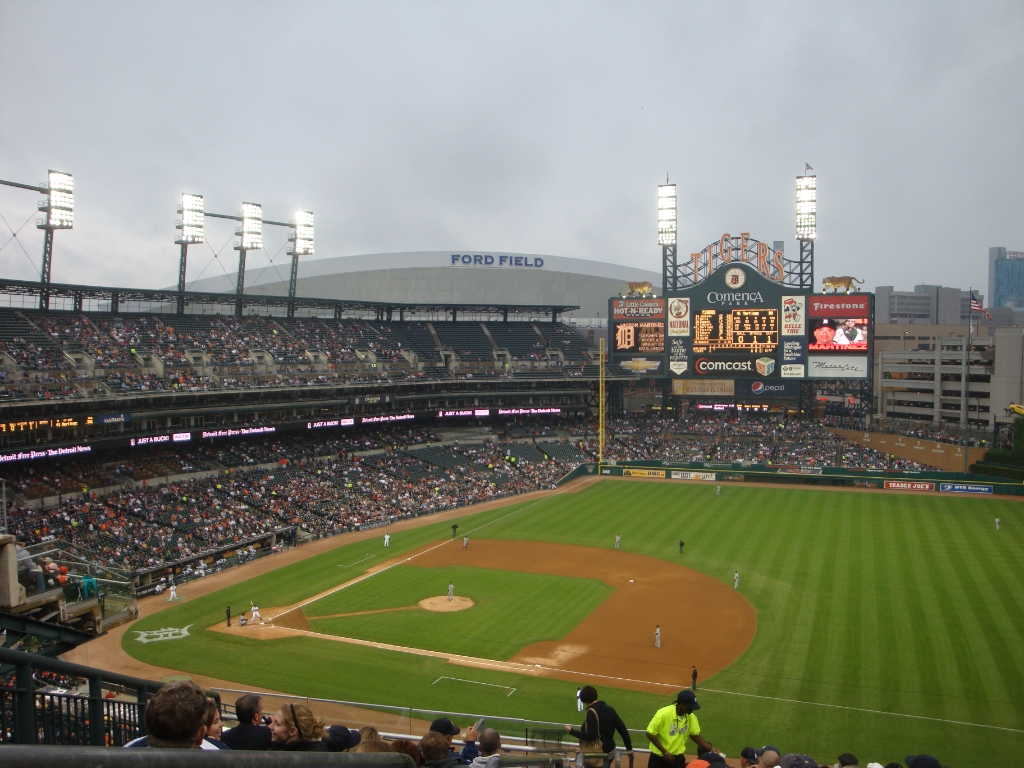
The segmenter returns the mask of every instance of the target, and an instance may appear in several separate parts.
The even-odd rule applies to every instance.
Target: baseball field
[[[576,722],[575,687],[589,683],[637,730],[698,670],[702,733],[731,756],[743,746],[769,743],[832,760],[843,750],[883,763],[926,751],[955,766],[1012,765],[1024,751],[1024,508],[1019,501],[946,495],[725,485],[719,497],[711,484],[604,480],[462,517],[454,540],[447,520],[376,536],[302,559],[215,592],[192,598],[188,584],[179,589],[182,601],[135,623],[123,634],[122,649],[147,664],[307,696],[569,723]],[[224,609],[246,610],[257,602],[266,624],[226,627]],[[148,642],[152,630],[187,627],[187,636]],[[661,626],[661,648],[654,648],[655,625]]]

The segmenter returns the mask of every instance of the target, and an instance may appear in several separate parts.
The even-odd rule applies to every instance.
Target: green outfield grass
[[[441,569],[400,566],[308,605],[304,610],[313,631],[420,648],[501,660],[508,660],[527,644],[563,638],[605,599],[613,590],[601,582],[584,579],[453,566]],[[453,613],[439,613],[415,610],[321,619],[314,617],[357,611],[415,605],[422,599],[445,594],[449,580],[458,586],[458,593],[471,596],[475,604],[469,610]],[[566,594],[574,595],[570,602],[563,599]]]
[[[480,538],[554,541],[611,548],[618,532],[625,550],[686,564],[731,585],[734,568],[741,572],[740,589],[758,611],[755,641],[735,663],[702,682],[700,720],[706,736],[734,756],[744,745],[770,742],[833,762],[842,750],[882,763],[924,750],[955,766],[1016,765],[1024,748],[1024,508],[1012,500],[725,485],[719,498],[713,486],[605,481],[579,493],[514,505],[460,520],[460,529]],[[438,660],[305,638],[261,642],[200,630],[222,618],[226,604],[241,610],[253,598],[265,606],[290,604],[323,591],[385,558],[448,536],[446,522],[395,535],[386,554],[379,539],[346,546],[142,620],[133,629],[194,625],[187,639],[142,645],[129,630],[123,646],[140,659],[169,667],[312,696],[559,721],[575,721],[574,684],[449,665]],[[617,706],[631,728],[642,729],[665,697],[598,686],[603,698]],[[486,636],[471,611],[455,614],[466,654],[487,656]],[[515,695],[483,686],[433,683],[445,675],[517,688]],[[728,628],[702,626],[695,616],[694,631],[723,632]],[[678,555],[678,538],[686,539],[686,556]],[[503,633],[520,632],[515,617]],[[994,517],[1002,518],[1002,531],[995,532]],[[380,576],[364,581],[366,591]]]

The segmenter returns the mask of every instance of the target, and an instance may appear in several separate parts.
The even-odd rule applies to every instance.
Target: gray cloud
[[[161,287],[176,281],[175,208],[181,190],[203,193],[209,210],[234,213],[243,199],[263,203],[267,218],[287,219],[297,207],[317,212],[317,257],[402,250],[482,249],[548,253],[659,268],[653,190],[668,170],[679,186],[681,252],[697,250],[726,231],[785,241],[793,250],[793,177],[810,161],[819,176],[818,274],[854,274],[874,284],[929,282],[984,286],[988,245],[1023,248],[1024,8],[1020,3],[741,4],[201,3],[1,3],[0,10],[0,177],[37,183],[49,166],[76,174],[76,230],[57,233],[54,280]],[[210,247],[192,248],[189,278],[232,270],[235,262],[228,223],[209,223]],[[30,279],[38,267],[41,238],[31,222],[21,233],[29,258],[13,243],[0,251],[1,274]],[[33,194],[0,188],[0,211],[15,228],[33,214]],[[270,232],[266,250],[284,265],[284,232]],[[250,255],[250,269],[263,269],[270,255]],[[211,257],[226,242],[220,266]]]

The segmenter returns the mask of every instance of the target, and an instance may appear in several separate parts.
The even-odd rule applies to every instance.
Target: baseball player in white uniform
[[[469,548],[468,547],[469,541],[468,536],[464,536],[463,541],[463,549]]]
[[[390,544],[390,534],[385,534],[384,539],[384,548],[388,548]]]
[[[656,625],[655,634],[655,647],[660,649],[661,645],[661,634],[660,625]]]
[[[261,622],[263,621],[257,605],[251,602],[251,611],[250,622],[253,623],[258,620]]]
[[[734,576],[734,589],[738,589],[739,579],[739,575],[738,571],[735,571]]]
[[[454,584],[451,582],[449,582],[447,596],[448,601],[453,601],[454,591]]]
[[[171,583],[169,589],[169,593],[168,602],[172,601],[176,601],[178,600],[176,584]]]
[[[577,711],[582,712],[584,711],[585,707],[580,697],[581,689],[579,686],[576,693]]]
[[[620,549],[621,537],[618,533],[615,536],[614,549],[619,550]]]
[[[1001,521],[999,517],[995,518],[995,526],[997,531],[1000,530],[1000,525]]]
[[[716,496],[720,496],[721,492],[721,486],[719,485],[717,486],[716,487]]]

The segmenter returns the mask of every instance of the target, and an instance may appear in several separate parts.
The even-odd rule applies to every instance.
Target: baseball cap
[[[789,753],[782,756],[779,765],[780,768],[820,768],[815,760],[807,755],[799,754]]]
[[[700,755],[699,759],[708,763],[709,765],[714,764],[725,764],[725,759],[719,754],[711,750]]]
[[[697,702],[696,695],[690,690],[682,690],[677,695],[675,699],[675,703],[684,703],[690,706],[693,711],[699,710],[701,707]]]
[[[332,725],[327,728],[327,737],[326,741],[329,751],[342,751],[353,748],[359,744],[361,740],[361,736],[358,730],[353,730],[341,725]]]
[[[753,747],[743,747],[739,755],[752,763],[756,763],[759,758],[757,750]]]
[[[938,759],[930,755],[923,754],[921,755],[913,755],[905,757],[906,768],[943,768]]]
[[[433,721],[429,730],[447,736],[456,736],[462,731],[458,726],[454,725],[450,719],[446,718],[438,718]]]

